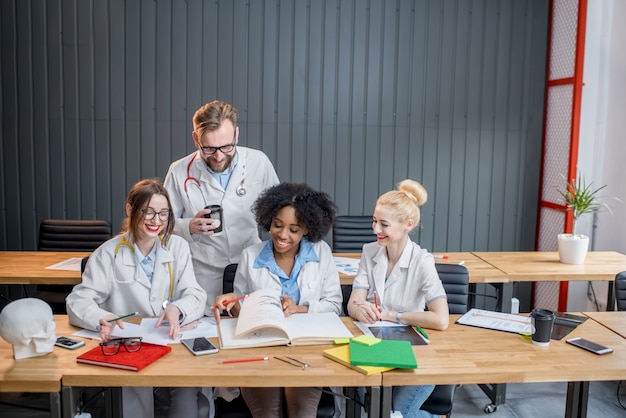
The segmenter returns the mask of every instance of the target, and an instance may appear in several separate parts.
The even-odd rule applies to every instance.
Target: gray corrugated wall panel
[[[33,116],[32,125],[35,141],[35,155],[48,155],[49,147],[49,128],[47,115],[49,114],[48,101],[47,58],[47,27],[46,23],[47,19],[45,2],[40,1],[33,4],[31,19],[32,25],[32,69],[33,95],[32,99],[33,107]],[[37,218],[37,207],[49,207],[50,200],[48,196],[52,180],[50,174],[50,161],[45,158],[37,158],[37,162],[34,166],[35,176],[37,185],[34,189],[35,197],[35,204],[28,217]],[[37,232],[33,229],[31,234],[35,240]],[[29,222],[28,228],[33,228],[34,222]]]
[[[154,149],[154,140],[156,136],[156,125],[157,99],[158,91],[163,89],[166,85],[159,85],[157,77],[158,48],[156,42],[157,37],[160,30],[156,23],[159,19],[157,2],[150,0],[142,0],[141,5],[141,10],[139,23],[141,40],[139,50],[141,56],[140,67],[140,135],[136,144],[127,151],[129,175],[126,181],[131,184],[137,181],[145,172],[156,173],[148,170],[150,166],[150,149]]]
[[[25,239],[30,240],[34,235],[34,229],[31,223],[33,212],[36,205],[35,190],[32,186],[26,189],[22,189],[22,183],[33,185],[37,179],[34,167],[35,161],[35,133],[33,129],[34,107],[33,63],[32,56],[33,29],[31,16],[32,8],[29,3],[18,3],[16,10],[16,31],[17,39],[25,43],[29,47],[21,49],[18,43],[17,54],[17,84],[25,87],[23,91],[18,92],[17,103],[18,115],[24,115],[17,120],[17,138],[18,164],[17,168],[20,194],[19,199],[19,205],[22,215],[21,233]]]
[[[147,137],[145,139],[148,150],[142,150],[146,166],[142,167],[150,172],[162,172],[167,169],[166,161],[163,168],[157,164],[157,159],[162,150],[167,151],[172,138],[172,109],[173,85],[184,83],[184,80],[172,80],[172,67],[174,59],[173,35],[176,30],[173,24],[173,8],[178,4],[185,4],[174,1],[156,1],[156,24],[155,28],[156,40],[155,54],[156,52],[155,73],[156,90],[155,101],[155,135],[154,140]],[[163,160],[168,161],[167,155]]]
[[[241,113],[241,143],[262,149],[272,159],[282,180],[307,182],[332,194],[342,214],[371,214],[377,196],[408,176],[424,182],[430,195],[416,239],[432,250],[531,249],[534,235],[542,111],[547,5],[542,1],[375,0],[283,1],[140,1],[24,2],[2,1],[2,155],[3,246],[16,242],[18,248],[34,247],[38,222],[44,217],[109,218],[117,230],[128,188],[142,177],[163,177],[170,162],[192,151],[191,116],[200,105],[215,98],[233,102]],[[41,161],[41,147],[46,147],[50,157]]]
[[[2,84],[2,108],[3,116],[0,125],[2,129],[2,193],[3,213],[2,230],[6,231],[0,241],[9,249],[18,249],[23,245],[32,245],[32,242],[23,241],[21,211],[19,199],[20,189],[19,185],[20,181],[18,158],[19,154],[18,147],[17,128],[18,113],[17,109],[18,97],[18,92],[16,56],[17,52],[15,6],[14,2],[2,2],[0,19],[2,34],[0,40],[2,47],[2,65],[0,69]]]
[[[157,169],[158,177],[163,180],[171,162],[185,154],[185,146],[190,140],[192,127],[187,110],[187,91],[185,87],[188,83],[188,76],[189,60],[187,48],[179,47],[189,42],[189,31],[187,25],[188,14],[186,7],[174,7],[172,21],[172,46],[171,77],[180,88],[171,87],[171,130],[168,137],[164,138],[163,147],[157,150]]]
[[[130,138],[139,138],[138,111],[138,79],[133,79],[131,74],[138,74],[137,68],[132,65],[138,58],[138,48],[132,49],[136,44],[130,40],[138,37],[129,36],[137,25],[137,14],[131,13],[139,7],[135,4],[133,8],[127,7],[127,3],[137,3],[121,0],[114,0],[109,3],[108,13],[111,21],[117,23],[112,29],[107,29],[110,45],[110,90],[111,94],[110,109],[110,119],[106,121],[109,125],[110,135],[110,141],[104,141],[106,147],[102,152],[107,152],[110,157],[104,164],[102,169],[108,169],[110,174],[102,176],[102,180],[108,179],[106,187],[97,186],[107,191],[97,190],[97,205],[95,217],[100,218],[110,219],[114,235],[119,229],[119,212],[123,205],[127,191],[126,183],[127,165],[126,157],[127,153],[126,148]],[[102,213],[108,213],[108,217],[103,216]],[[129,59],[129,52],[133,57]],[[99,174],[97,181],[101,179]],[[132,22],[132,28],[129,23]]]
[[[233,45],[232,66],[233,70],[232,91],[230,95],[230,101],[236,103],[247,103],[249,98],[247,94],[247,87],[245,81],[251,69],[249,67],[250,63],[247,57],[247,52],[250,48],[249,43],[248,26],[250,21],[249,10],[249,2],[242,0],[233,1],[233,20],[232,24],[233,38]],[[247,112],[243,111],[244,119],[247,123],[248,117]]]
[[[37,220],[47,217],[52,213],[62,213],[65,205],[65,182],[62,174],[65,163],[64,152],[64,116],[63,97],[64,93],[63,80],[62,54],[64,48],[62,31],[61,6],[60,1],[46,1],[47,17],[46,21],[47,33],[47,43],[46,47],[47,61],[46,67],[42,69],[46,74],[48,82],[48,115],[41,115],[48,118],[49,130],[41,135],[47,139],[48,147],[48,161],[49,165],[47,194],[46,198],[48,202],[38,207]]]
[[[194,110],[198,108],[203,101],[202,88],[202,81],[205,77],[202,60],[203,40],[202,32],[204,24],[203,21],[203,13],[204,9],[202,0],[189,0],[186,12],[187,22],[185,23],[186,45],[186,62],[181,64],[185,66],[185,84],[179,87],[185,94],[184,111],[188,120],[185,120],[184,129],[180,136],[172,138],[171,151],[173,161],[188,153],[192,146],[192,138],[191,138],[193,127],[191,120]],[[164,179],[165,173],[163,173],[159,176]]]

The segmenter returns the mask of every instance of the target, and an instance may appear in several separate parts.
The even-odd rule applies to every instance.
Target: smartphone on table
[[[566,342],[570,344],[591,352],[599,355],[608,354],[614,351],[610,348],[602,345],[585,339],[583,338],[577,337],[566,340]]]
[[[81,347],[85,345],[84,341],[79,340],[68,337],[62,336],[58,336],[55,345],[64,348],[72,350]]]
[[[182,344],[186,347],[195,355],[201,355],[217,353],[220,350],[214,345],[206,338],[204,337],[200,338],[181,339]]]

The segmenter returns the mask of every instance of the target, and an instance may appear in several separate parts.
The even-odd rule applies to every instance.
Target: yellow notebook
[[[324,355],[325,356],[337,362],[353,369],[357,371],[366,375],[370,375],[387,371],[393,369],[393,367],[364,366],[354,365],[350,365],[350,347],[347,343],[346,345],[342,345],[329,349],[323,351]]]

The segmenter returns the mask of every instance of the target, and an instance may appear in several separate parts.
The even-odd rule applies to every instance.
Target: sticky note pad
[[[351,341],[368,346],[372,346],[373,345],[381,342],[381,339],[372,336],[366,335],[362,335],[360,336],[352,339]]]
[[[345,344],[349,344],[349,343],[351,339],[349,338],[337,338],[335,339],[334,340],[334,344],[337,345]]]

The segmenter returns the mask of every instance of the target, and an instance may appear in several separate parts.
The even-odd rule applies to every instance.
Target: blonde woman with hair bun
[[[366,323],[373,323],[379,320],[391,321],[412,326],[441,330],[447,329],[449,321],[449,314],[446,294],[435,267],[434,256],[410,239],[409,234],[420,223],[420,206],[427,202],[427,190],[418,181],[407,179],[398,184],[397,189],[385,193],[378,198],[373,215],[372,229],[377,241],[363,246],[358,272],[353,282],[353,287],[348,306],[348,313],[353,319]],[[433,384],[423,386],[401,386],[393,388],[393,404],[395,410],[401,412],[403,417],[429,417],[436,416],[419,409],[433,390]]]

